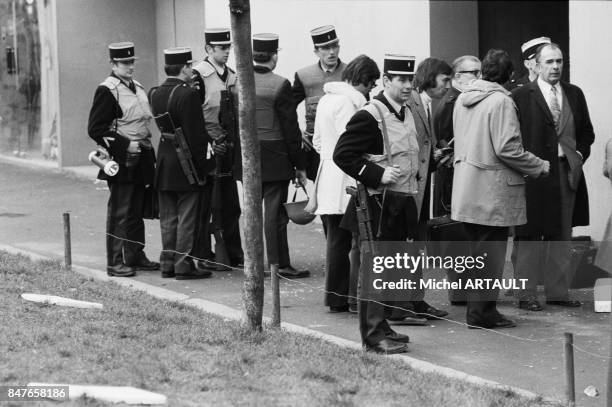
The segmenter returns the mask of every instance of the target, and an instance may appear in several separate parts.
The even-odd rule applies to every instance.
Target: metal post
[[[574,361],[573,334],[566,332],[564,335],[564,357],[565,363],[566,385],[566,396],[567,402],[568,407],[575,407],[575,384]]]
[[[607,384],[607,395],[606,393],[607,401],[607,407],[612,407],[612,310],[610,313],[610,340],[608,356],[608,361]],[[610,280],[611,285],[610,288],[610,300],[612,306],[612,280]]]
[[[280,297],[279,278],[278,271],[279,273],[279,268],[278,264],[271,264],[270,267],[272,287],[272,318],[271,325],[274,327],[280,327]]]
[[[64,240],[64,264],[66,269],[70,271],[72,263],[71,258],[71,242],[70,221],[70,217],[69,213],[63,213],[63,218]]]

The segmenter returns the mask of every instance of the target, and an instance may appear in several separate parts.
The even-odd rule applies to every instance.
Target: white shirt
[[[431,120],[432,110],[431,106],[432,102],[432,98],[424,91],[419,94],[423,105],[425,110],[429,115],[429,120]]]
[[[551,104],[551,99],[553,95],[552,90],[553,85],[548,83],[543,80],[538,75],[537,83],[544,97],[549,108],[552,113]],[[563,94],[562,89],[558,81],[554,86],[556,91],[557,101],[558,101],[559,109],[562,110],[563,98]],[[565,153],[564,153],[560,144],[558,144],[558,157],[565,157]]]
[[[383,91],[383,94],[391,106],[395,111],[398,114],[400,114],[401,109],[402,105],[401,105],[395,101],[390,97],[386,91]]]

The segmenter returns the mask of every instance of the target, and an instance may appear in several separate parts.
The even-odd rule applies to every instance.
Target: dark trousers
[[[239,225],[239,220],[241,212],[236,181],[231,177],[223,177],[220,179],[221,185],[221,194],[223,207],[221,213],[221,222],[223,226],[225,244],[228,255],[232,263],[243,262],[244,256],[241,241]]]
[[[287,202],[289,180],[284,181],[262,182],[262,193],[264,213],[264,231],[268,264],[276,264],[280,267],[286,267],[290,265],[287,231],[287,226],[289,219],[286,210],[282,204]]]
[[[343,215],[321,215],[321,219],[327,233],[326,254],[326,263],[325,294],[324,305],[332,307],[337,307],[346,306],[348,303],[349,288],[351,284],[351,263],[349,255],[352,248],[352,233],[349,231],[340,227],[340,223]],[[352,279],[357,280],[354,275]]]
[[[160,256],[161,272],[169,272],[173,271],[178,274],[183,274],[188,273],[194,269],[193,259],[191,258],[194,240],[194,232],[196,227],[198,208],[198,200],[200,193],[197,191],[159,191],[160,216],[160,220],[162,243],[162,252]]]
[[[540,274],[545,287],[545,293],[547,300],[564,300],[568,299],[569,280],[572,274],[570,269],[571,263],[570,255],[571,251],[572,219],[575,200],[575,192],[570,187],[568,177],[569,166],[566,160],[559,162],[561,202],[561,216],[560,223],[562,232],[558,235],[546,235],[514,236],[513,260],[516,279],[527,279],[525,289],[518,292],[519,299],[524,300],[536,298],[537,292],[538,275]]]
[[[469,243],[470,255],[474,257],[483,256],[485,265],[483,269],[474,269],[470,272],[466,271],[464,275],[464,288],[466,280],[485,279],[498,279],[502,277],[505,263],[506,247],[508,235],[508,227],[499,227],[467,223],[463,223]],[[466,322],[471,325],[477,325],[492,328],[500,316],[496,306],[499,289],[469,289],[465,290],[467,301]]]
[[[212,195],[212,191],[214,179],[211,177],[207,177],[206,183],[201,189],[199,193],[196,227],[194,231],[194,245],[193,250],[194,256],[200,259],[210,260],[215,261],[215,256],[212,250],[211,231],[211,213],[212,207],[211,203]]]
[[[418,214],[415,200],[412,196],[396,195],[391,193],[387,193],[384,206],[381,211],[382,200],[380,195],[369,196],[369,207],[373,219],[372,223],[374,234],[380,233],[376,240],[387,241],[405,241],[409,237],[416,236],[418,228]],[[376,345],[392,331],[386,319],[390,317],[391,309],[383,303],[365,299],[359,302],[359,313],[360,331],[362,342],[366,345]],[[360,236],[362,257],[364,250],[368,252],[367,242]],[[354,198],[351,198],[346,212],[355,210]],[[370,271],[360,267],[359,278],[361,282],[365,281],[363,274]],[[361,258],[361,265],[366,264]],[[394,305],[390,301],[388,305]]]
[[[145,187],[141,184],[109,182],[110,195],[107,208],[106,237],[107,259],[107,266],[114,266],[122,264],[132,265],[139,262],[144,254],[145,233],[143,217],[144,195]]]
[[[320,162],[320,157],[318,153],[313,149],[305,153],[306,159],[307,161],[306,166],[307,178],[315,182]]]

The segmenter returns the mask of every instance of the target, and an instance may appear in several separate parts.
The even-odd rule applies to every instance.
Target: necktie
[[[402,105],[398,117],[399,115],[399,119],[403,122],[405,118],[405,107],[406,106]]]
[[[551,95],[550,104],[551,114],[552,114],[555,125],[555,127],[558,127],[559,120],[561,112],[561,110],[557,96],[557,91],[555,87],[553,87],[555,86],[551,87]]]

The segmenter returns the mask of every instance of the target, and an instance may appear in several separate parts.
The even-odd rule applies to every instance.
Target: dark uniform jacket
[[[119,165],[119,172],[113,177],[109,176],[101,169],[97,179],[106,180],[110,182],[131,183],[148,185],[153,183],[155,160],[154,150],[143,148],[137,165],[126,168],[127,150],[131,140],[113,131],[113,124],[116,118],[123,118],[123,113],[118,101],[107,86],[99,85],[95,92],[88,122],[88,134],[98,145],[106,148],[111,156]],[[136,94],[136,85],[131,83],[129,89]],[[119,78],[111,73],[111,77]]]
[[[256,123],[261,155],[262,182],[268,182],[290,180],[295,177],[295,169],[305,169],[304,157],[301,148],[301,133],[299,127],[290,84],[288,80],[272,72],[269,68],[261,66],[255,66],[256,108]],[[241,162],[237,174],[242,174]]]
[[[507,90],[512,91],[517,88],[521,87],[531,82],[529,79],[529,72],[526,73],[526,74],[517,79],[513,79],[506,83],[504,86]]]
[[[437,138],[439,147],[446,147],[440,143],[443,139],[447,144],[453,137],[453,112],[456,101],[461,92],[454,87],[451,87],[441,99],[434,113],[434,133]]]
[[[149,97],[154,115],[158,115],[168,111],[176,128],[181,126],[186,140],[189,145],[193,161],[197,169],[200,178],[205,179],[207,164],[206,156],[209,140],[202,112],[201,101],[197,91],[178,78],[167,78],[165,82],[157,88],[151,90]],[[196,191],[198,186],[190,185],[183,171],[177,156],[174,145],[171,141],[162,137],[159,145],[157,166],[155,175],[156,189],[171,191]],[[169,104],[170,92],[177,87]]]
[[[535,179],[527,178],[527,224],[517,228],[517,234],[524,235],[556,235],[560,233],[561,208],[560,203],[558,152],[558,136],[550,110],[536,80],[516,89],[512,95],[518,109],[522,137],[524,148],[541,158],[550,162],[550,173],[548,177]],[[563,101],[565,107],[567,102],[573,114],[575,125],[576,149],[582,156],[584,163],[590,155],[590,147],[594,140],[594,134],[585,97],[579,87],[561,81],[561,86],[566,97]],[[588,225],[589,221],[588,194],[583,174],[577,186],[572,226],[579,226]]]

